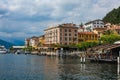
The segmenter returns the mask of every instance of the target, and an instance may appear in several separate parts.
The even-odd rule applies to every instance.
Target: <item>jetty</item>
[[[117,57],[119,57],[120,55],[120,44],[108,44],[104,45],[101,45],[87,49],[87,56],[88,58],[87,59],[93,62],[102,62],[113,63],[117,63]]]

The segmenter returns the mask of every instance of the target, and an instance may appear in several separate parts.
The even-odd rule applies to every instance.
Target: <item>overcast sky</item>
[[[0,0],[0,39],[8,40],[8,41],[23,40],[27,37],[30,37],[35,35],[38,36],[44,34],[44,28],[45,30],[48,26],[52,26],[58,24],[64,23],[68,23],[72,22],[78,24],[79,24],[82,22],[84,23],[91,20],[97,19],[101,19],[105,16],[107,12],[111,11],[114,8],[118,8],[116,7],[120,6],[120,0]]]

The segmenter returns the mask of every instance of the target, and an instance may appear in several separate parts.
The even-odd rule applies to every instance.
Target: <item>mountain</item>
[[[11,43],[0,39],[0,46],[5,46],[7,49],[14,45],[14,44]]]
[[[23,40],[17,39],[12,39],[8,41],[10,42],[17,46],[23,46],[25,44]],[[7,40],[6,38],[5,40]]]
[[[25,43],[23,38],[11,38],[5,37],[1,37],[1,39],[8,42],[13,44],[17,46],[23,46]]]
[[[114,9],[106,14],[106,15],[103,19],[104,22],[108,22],[114,24],[120,24],[120,7],[116,8],[118,9]]]

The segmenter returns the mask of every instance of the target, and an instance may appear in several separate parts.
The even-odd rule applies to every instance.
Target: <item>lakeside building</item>
[[[46,36],[42,35],[40,36],[39,37],[39,46],[43,46],[45,43],[45,37]]]
[[[97,34],[93,32],[78,32],[78,42],[89,41],[97,41],[98,39],[98,34]]]
[[[98,19],[97,20],[91,21],[84,24],[84,26],[87,32],[88,31],[93,31],[94,28],[104,28],[105,26],[105,24],[102,20]]]
[[[29,41],[30,43],[30,38],[26,38],[25,41],[25,47],[28,47],[30,45]]]
[[[120,24],[116,25],[110,23],[106,23],[106,25],[105,25],[107,28],[107,30],[110,30],[115,32],[120,35]]]
[[[50,27],[50,28],[44,30],[45,32],[45,44],[51,45],[52,44],[61,44],[68,45],[72,43],[78,43],[78,26],[77,28],[76,24],[70,23],[66,23],[68,24],[61,24],[54,27]]]
[[[25,45],[26,47],[31,46],[36,49],[37,49],[37,47],[39,43],[39,38],[35,36],[34,36],[30,38],[27,38],[25,41]]]

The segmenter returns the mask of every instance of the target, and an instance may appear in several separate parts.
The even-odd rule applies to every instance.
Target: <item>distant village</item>
[[[116,31],[116,33],[120,34],[120,25],[114,25],[110,23],[104,23],[102,20],[98,19],[96,20],[95,20],[88,22],[84,24],[80,23],[82,24],[79,25],[72,23],[59,24],[55,26],[51,26],[44,30],[44,35],[29,37],[31,38],[26,38],[25,41],[25,46],[27,47],[31,46],[33,48],[37,50],[43,49],[47,49],[51,47],[53,47],[53,45],[64,45],[77,44],[81,42],[94,41],[99,41],[99,38],[103,35],[105,31],[111,30]],[[56,48],[55,46],[54,48]]]

